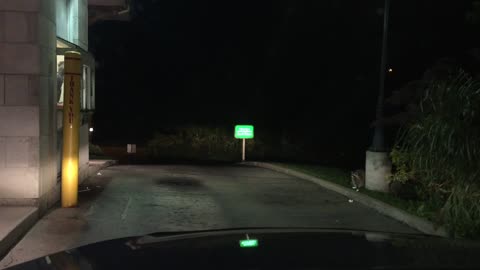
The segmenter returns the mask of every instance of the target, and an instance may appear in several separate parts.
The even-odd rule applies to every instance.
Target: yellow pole
[[[79,142],[80,99],[80,81],[82,73],[81,55],[77,52],[66,52],[64,66],[64,91],[63,114],[63,147],[62,170],[62,180],[61,197],[62,207],[77,207],[78,198]]]

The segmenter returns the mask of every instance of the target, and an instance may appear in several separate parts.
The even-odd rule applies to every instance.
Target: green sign
[[[254,138],[254,126],[252,125],[236,125],[235,128],[235,138],[240,139],[250,139]]]
[[[239,241],[240,247],[245,248],[257,247],[258,245],[258,240],[256,239],[247,239],[245,240],[241,240]]]

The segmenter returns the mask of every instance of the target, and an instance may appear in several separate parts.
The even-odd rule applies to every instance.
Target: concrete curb
[[[39,211],[37,207],[33,207],[31,211],[20,220],[18,222],[16,226],[0,241],[0,260],[2,260],[12,247],[14,247],[20,240],[33,226],[39,218]]]
[[[303,173],[268,163],[260,162],[241,162],[242,165],[252,166],[264,168],[313,182],[327,189],[343,195],[366,206],[374,209],[380,213],[395,219],[408,225],[426,234],[444,237],[449,236],[444,228],[435,226],[434,224],[426,220],[411,214],[405,211],[363,194],[352,190],[331,182]]]
[[[97,172],[108,167],[118,164],[118,161],[116,160],[92,160],[91,164],[90,162],[89,165],[88,170],[88,174],[86,178],[96,175]]]

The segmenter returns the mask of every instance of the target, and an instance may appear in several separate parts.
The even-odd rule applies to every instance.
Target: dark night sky
[[[254,123],[259,130],[267,130],[282,126],[294,133],[298,131],[323,135],[319,140],[329,144],[349,144],[365,148],[369,144],[370,124],[374,117],[379,72],[383,1],[334,0],[324,1],[283,0],[267,1],[249,0],[245,1],[139,0],[134,8],[134,17],[131,22],[102,22],[90,28],[90,48],[97,60],[97,108],[94,119],[96,132],[94,137],[95,141],[135,141],[140,144],[162,127],[188,124],[230,126],[239,123]],[[441,57],[455,56],[479,45],[478,33],[464,20],[472,1],[422,1],[392,0],[388,66],[395,70],[387,79],[387,93],[409,81],[420,78],[425,70]]]

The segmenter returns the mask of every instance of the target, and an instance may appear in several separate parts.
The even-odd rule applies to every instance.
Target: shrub
[[[221,128],[197,127],[184,127],[156,134],[153,139],[149,141],[147,149],[150,156],[157,159],[203,160],[232,161],[238,161],[240,158],[241,145],[239,140],[235,139],[232,134],[225,129]],[[249,140],[247,144],[247,149],[251,149],[254,145],[253,140]]]
[[[409,158],[408,153],[405,152],[400,150],[398,146],[392,150],[392,151],[390,155],[392,162],[392,163],[395,167],[394,166],[395,173],[391,175],[390,180],[392,182],[399,182],[403,184],[410,180],[414,180],[414,173],[410,167],[409,169],[408,162]]]
[[[89,155],[96,156],[100,156],[104,155],[104,154],[101,148],[100,147],[100,146],[90,143],[89,146]]]
[[[402,129],[392,153],[393,164],[397,169],[392,180],[403,181],[413,177],[417,179],[419,195],[439,208],[438,221],[444,224],[454,236],[480,236],[479,222],[480,218],[480,178],[480,84],[461,71],[458,76],[447,80],[432,82],[426,91],[419,105],[420,111],[413,121]]]

